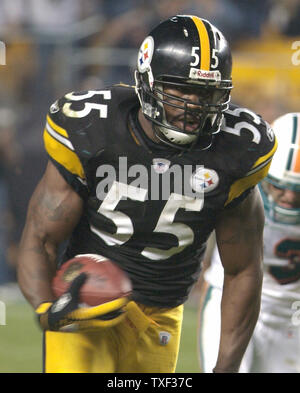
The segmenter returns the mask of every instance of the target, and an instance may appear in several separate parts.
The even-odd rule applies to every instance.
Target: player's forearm
[[[53,164],[49,161],[45,174],[36,188],[31,198],[28,209],[27,218],[21,241],[18,262],[18,279],[20,287],[28,301],[36,308],[41,302],[53,299],[53,294],[51,288],[51,281],[56,269],[56,263],[57,249],[60,244],[69,237],[81,217],[83,206],[83,201],[79,196],[65,181]]]
[[[262,272],[259,267],[252,272],[242,273],[235,276],[225,276],[224,281],[224,287],[222,301],[222,317],[221,336],[218,360],[215,368],[215,372],[238,372],[241,361],[256,324],[260,307],[260,302],[262,278]]]
[[[25,297],[35,309],[41,302],[48,301],[55,299],[51,287],[51,281],[54,274],[55,247],[51,246],[41,239],[37,237],[29,236],[25,232],[21,241],[17,267],[18,283]]]

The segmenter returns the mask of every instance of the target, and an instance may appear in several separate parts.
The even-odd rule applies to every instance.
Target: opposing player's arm
[[[63,178],[54,165],[49,161],[46,171],[40,182],[32,195],[29,205],[26,222],[21,241],[17,267],[18,281],[23,294],[35,309],[41,302],[50,301],[54,299],[50,284],[56,268],[56,261],[58,246],[63,241],[69,236],[81,217],[83,206],[83,200]]]
[[[224,282],[221,309],[221,334],[219,352],[215,372],[238,372],[241,360],[254,329],[259,314],[262,278],[263,236],[264,218],[263,207],[259,191],[255,188],[244,201],[234,208],[225,210],[219,219],[216,228],[216,239],[221,259],[224,269]]]

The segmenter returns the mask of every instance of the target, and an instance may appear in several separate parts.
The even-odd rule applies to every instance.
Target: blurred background
[[[45,168],[47,158],[43,148],[42,135],[46,114],[50,105],[59,97],[70,91],[94,89],[121,82],[132,84],[137,51],[143,39],[158,22],[176,14],[193,14],[209,20],[222,31],[231,45],[233,53],[233,83],[232,100],[239,105],[248,107],[261,115],[270,123],[277,117],[287,112],[300,111],[300,0],[292,0],[132,0],[0,0],[0,40],[6,45],[6,65],[0,65],[0,229],[0,301],[5,302],[7,313],[6,325],[0,326],[0,371],[40,371],[40,351],[29,354],[36,360],[19,367],[20,345],[25,342],[18,332],[12,333],[11,326],[28,320],[25,330],[32,340],[25,343],[32,351],[39,351],[40,334],[33,323],[29,308],[19,306],[22,299],[16,284],[15,267],[18,244],[25,220],[27,205],[32,192]],[[194,325],[185,327],[193,355],[179,364],[179,372],[197,371],[195,344],[192,340],[195,329]],[[188,303],[188,313],[196,314],[197,302],[197,289]],[[7,364],[8,355],[2,350],[13,346],[18,347],[18,355],[12,354],[12,365]]]

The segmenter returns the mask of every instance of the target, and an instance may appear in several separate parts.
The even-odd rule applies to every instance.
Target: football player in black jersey
[[[21,242],[18,266],[18,280],[23,293],[35,309],[45,333],[45,372],[175,372],[184,304],[200,272],[200,263],[210,233],[215,229],[225,274],[222,304],[222,332],[215,372],[236,372],[255,325],[259,309],[261,288],[262,235],[264,220],[263,209],[256,185],[266,175],[276,147],[276,140],[272,130],[262,118],[248,109],[230,105],[231,79],[231,52],[221,32],[208,21],[192,15],[178,15],[162,22],[150,32],[140,46],[135,74],[136,87],[116,85],[106,89],[68,93],[50,107],[44,133],[45,148],[49,156],[48,166],[30,201],[27,220]],[[75,279],[67,297],[55,300],[51,287],[51,280],[58,265],[77,255],[86,253],[98,254],[115,261],[129,276],[133,285],[132,299],[125,307],[123,321],[104,328],[98,316],[98,307],[86,314],[78,306],[75,299],[83,279]],[[57,248],[67,239],[68,243],[61,261],[57,260]]]

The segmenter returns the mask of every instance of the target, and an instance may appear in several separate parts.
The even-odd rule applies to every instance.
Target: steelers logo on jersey
[[[190,184],[193,190],[197,192],[202,192],[206,193],[211,191],[213,190],[218,186],[219,182],[219,177],[216,171],[212,170],[213,169],[202,168],[198,168],[192,175],[191,177]]]

